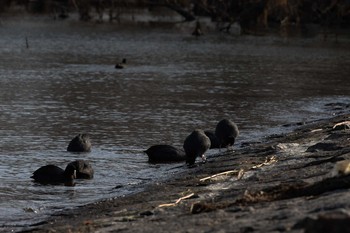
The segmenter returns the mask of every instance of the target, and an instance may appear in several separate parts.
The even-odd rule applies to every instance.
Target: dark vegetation
[[[121,14],[129,14],[142,9],[150,12],[161,9],[165,9],[169,12],[173,12],[182,16],[184,21],[188,22],[198,20],[199,17],[207,17],[216,23],[218,30],[226,32],[230,32],[230,28],[235,22],[239,23],[244,33],[251,32],[263,29],[290,27],[302,27],[308,24],[315,24],[325,28],[348,28],[350,24],[350,0],[2,0],[0,3],[0,14],[10,12],[14,9],[20,9],[24,12],[39,14],[50,13],[54,19],[64,19],[68,17],[73,13],[78,13],[80,20],[85,21],[95,20],[98,22],[108,21],[121,23]]]

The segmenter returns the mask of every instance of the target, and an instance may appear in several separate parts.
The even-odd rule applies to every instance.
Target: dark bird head
[[[76,179],[92,179],[94,175],[94,171],[91,165],[88,161],[79,159],[68,164],[67,167],[69,166],[73,166],[75,168],[76,172]]]
[[[76,177],[76,167],[72,165],[68,164],[64,172],[64,175],[67,180],[75,179]]]
[[[64,172],[64,185],[67,186],[73,186],[75,185],[74,180],[75,178],[76,180],[76,169],[75,167],[71,165],[67,165],[67,166]]]
[[[67,148],[67,151],[74,152],[90,152],[91,150],[91,143],[90,138],[88,134],[79,134],[71,140]]]
[[[125,68],[126,64],[126,60],[124,57],[121,63],[117,63],[115,66],[116,69],[121,69]]]

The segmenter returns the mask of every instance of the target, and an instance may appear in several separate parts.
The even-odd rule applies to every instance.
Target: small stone
[[[208,210],[209,208],[207,204],[198,202],[193,204],[192,203],[190,210],[191,213],[194,214],[198,214]]]
[[[342,160],[344,161],[340,161],[336,163],[334,170],[335,170],[335,174],[338,175],[346,175],[350,174],[350,160]]]

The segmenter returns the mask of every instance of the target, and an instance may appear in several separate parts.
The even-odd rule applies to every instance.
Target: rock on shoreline
[[[319,232],[320,226],[329,232],[350,232],[350,174],[339,172],[338,162],[350,159],[350,130],[346,127],[336,128],[335,125],[350,120],[350,113],[303,125],[291,133],[269,137],[262,143],[251,144],[235,151],[226,152],[214,158],[209,158],[207,163],[192,169],[169,181],[152,185],[141,192],[126,197],[103,201],[56,214],[47,221],[28,228],[25,232],[166,232]]]

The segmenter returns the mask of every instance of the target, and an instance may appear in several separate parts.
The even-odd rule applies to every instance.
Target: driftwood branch
[[[185,18],[185,21],[193,21],[195,20],[195,16],[189,12],[185,10],[179,6],[175,4],[170,4],[169,3],[165,4],[166,7],[176,12]]]
[[[259,168],[263,166],[267,166],[272,164],[276,162],[277,162],[277,158],[274,154],[273,156],[266,158],[266,159],[263,163],[256,165],[250,168],[253,169]]]
[[[247,203],[266,202],[278,200],[288,199],[309,196],[318,196],[326,192],[329,192],[341,189],[350,189],[350,175],[340,176],[328,178],[312,184],[306,184],[304,183],[300,184],[288,185],[284,184],[268,189],[252,193],[246,191],[242,199],[237,200],[236,203]]]
[[[217,177],[226,175],[227,176],[233,174],[237,174],[237,175],[242,171],[244,170],[240,169],[242,170],[238,170],[234,169],[236,170],[231,170],[215,174],[204,178],[200,179],[201,182],[212,179]]]
[[[173,203],[163,204],[161,204],[158,206],[159,208],[166,207],[176,206],[178,204],[182,201],[187,199],[192,198],[198,196],[194,193],[192,193],[190,194],[185,196],[178,199]]]
[[[234,169],[236,170],[231,170],[223,172],[218,173],[207,177],[202,178],[198,181],[202,182],[208,180],[213,179],[220,176],[226,176],[234,174],[237,174],[237,179],[241,179],[245,172],[243,169],[238,169],[240,170]],[[275,156],[270,156],[272,157],[267,157],[263,163],[256,165],[253,166],[249,169],[247,170],[255,169],[259,168],[263,166],[267,166],[277,162],[277,157]]]
[[[187,22],[194,21],[196,19],[194,15],[190,12],[186,10],[177,4],[173,3],[168,3],[170,2],[166,1],[163,3],[156,3],[151,1],[147,3],[148,5],[153,6],[165,7],[170,9],[174,11],[185,18],[185,21],[189,21]]]

